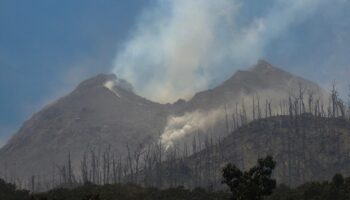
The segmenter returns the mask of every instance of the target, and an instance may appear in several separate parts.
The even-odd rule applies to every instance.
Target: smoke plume
[[[195,132],[198,130],[204,131],[208,128],[212,126],[219,120],[224,119],[224,110],[220,109],[217,109],[209,111],[197,111],[186,113],[182,116],[171,116],[168,118],[167,125],[163,133],[160,138],[165,147],[168,148],[172,146],[174,142],[184,137],[188,134]]]
[[[262,3],[269,5],[266,13],[243,20],[239,17],[243,9],[249,10],[247,1],[237,0],[178,0],[174,1],[166,0],[157,0],[154,6],[145,10],[130,38],[117,54],[115,61],[113,72],[119,76],[129,81],[134,85],[136,92],[152,100],[159,102],[171,102],[181,98],[188,99],[197,91],[216,84],[229,76],[240,66],[247,66],[255,62],[259,58],[264,56],[264,47],[272,40],[287,31],[291,25],[300,22],[322,5],[326,0],[297,0],[293,1],[277,0]]]
[[[294,25],[300,23],[330,1],[326,0],[297,0],[293,1],[277,0],[266,2],[256,1],[257,4],[266,6],[266,11],[258,14],[252,14],[245,17],[247,9],[250,13],[251,2],[240,0],[157,0],[152,8],[145,10],[130,38],[116,55],[113,72],[132,83],[137,93],[154,101],[163,103],[175,101],[179,98],[189,99],[197,91],[202,90],[217,84],[233,74],[239,67],[252,65],[258,59],[264,56],[265,47],[273,40],[282,35]],[[175,141],[197,130],[204,130],[211,126],[224,117],[223,110],[218,109],[207,112],[197,111],[179,116],[173,116],[169,117],[166,127],[161,137],[161,141],[168,147]]]

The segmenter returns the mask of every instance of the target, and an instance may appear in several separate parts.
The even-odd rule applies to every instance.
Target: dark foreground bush
[[[29,191],[24,190],[20,190],[16,189],[16,186],[12,184],[8,183],[7,184],[4,180],[0,179],[0,200],[25,200],[30,199],[29,196]]]
[[[229,193],[225,192],[209,192],[203,189],[186,190],[182,187],[172,188],[162,190],[155,188],[144,188],[136,185],[130,184],[123,185],[117,184],[100,186],[96,185],[89,184],[73,189],[58,189],[52,190],[46,193],[34,195],[34,200],[45,200],[43,199],[52,200],[116,200],[114,199],[123,200],[182,200],[186,199],[191,200],[210,200],[225,199],[229,199]]]
[[[306,183],[296,188],[292,189],[284,185],[280,185],[268,199],[269,200],[350,200],[350,177],[346,178],[339,174],[338,174],[333,177],[332,181],[314,182]]]
[[[56,189],[43,193],[31,196],[28,191],[22,190],[18,190],[13,184],[9,184],[0,179],[0,200],[226,200],[230,199],[231,195],[229,191],[221,191],[213,192],[199,188],[191,190],[185,189],[181,187],[166,189],[146,188],[132,184],[113,184],[101,186],[97,185],[89,184],[71,189]],[[350,200],[350,178],[344,178],[338,174],[331,181],[306,183],[296,188],[290,188],[284,185],[281,185],[276,188],[271,196],[264,198],[267,200]]]

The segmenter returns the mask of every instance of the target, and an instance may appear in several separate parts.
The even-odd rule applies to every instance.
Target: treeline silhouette
[[[58,188],[50,190],[46,192],[31,194],[29,191],[16,189],[15,185],[7,183],[0,179],[0,199],[3,200],[110,200],[114,199],[123,200],[234,200],[238,199],[253,200],[262,200],[260,199],[273,200],[345,200],[350,199],[350,177],[344,178],[341,174],[336,174],[331,181],[315,182],[309,182],[295,188],[291,188],[285,185],[280,185],[274,190],[274,180],[269,178],[274,165],[273,161],[267,159],[260,160],[258,165],[245,172],[241,172],[236,166],[230,164],[225,167],[223,171],[223,182],[231,187],[224,190],[216,191],[201,188],[187,189],[182,186],[172,188],[162,189],[151,187],[144,187],[134,184],[110,184],[100,185],[89,183],[73,188]]]
[[[225,141],[229,139],[237,143],[237,136],[234,131],[248,127],[247,131],[254,131],[261,128],[266,132],[271,133],[264,144],[267,149],[257,148],[258,158],[272,152],[271,138],[274,131],[277,127],[288,128],[282,137],[284,142],[282,151],[285,155],[280,162],[283,167],[282,173],[288,185],[296,185],[304,182],[314,175],[305,168],[317,165],[307,160],[314,152],[307,152],[308,141],[316,138],[311,138],[307,135],[310,127],[305,123],[310,116],[318,123],[313,123],[311,128],[324,140],[334,141],[335,134],[330,134],[336,131],[333,125],[339,123],[348,122],[350,118],[350,104],[346,104],[340,97],[334,85],[333,85],[328,102],[324,102],[322,98],[317,96],[312,92],[301,86],[295,94],[289,96],[286,100],[280,101],[279,106],[272,106],[273,101],[268,99],[263,102],[259,96],[251,97],[251,106],[245,100],[240,104],[235,104],[234,108],[229,109],[225,105],[223,129],[229,137],[221,138],[214,138],[210,135],[200,130],[193,137],[191,142],[180,144],[175,144],[171,147],[165,147],[159,139],[150,144],[140,144],[135,148],[126,143],[127,155],[121,155],[113,151],[111,145],[101,151],[92,148],[86,151],[78,165],[76,161],[71,161],[71,154],[67,152],[67,159],[65,163],[52,165],[52,175],[34,175],[25,181],[4,173],[5,180],[15,184],[20,188],[25,188],[35,192],[42,192],[57,187],[71,188],[87,184],[94,185],[115,185],[131,183],[145,187],[170,188],[180,186],[191,189],[198,187],[210,189],[222,189],[220,172],[223,163],[233,162],[243,170],[248,168],[245,163],[246,155],[243,146],[239,151],[231,152],[231,156],[225,155]]]

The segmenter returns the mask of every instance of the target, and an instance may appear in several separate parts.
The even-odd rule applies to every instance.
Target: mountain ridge
[[[172,104],[162,104],[150,101],[134,93],[130,84],[112,74],[100,74],[84,81],[71,92],[33,115],[30,119],[26,120],[14,136],[0,150],[0,162],[12,167],[11,173],[21,178],[36,174],[45,173],[43,169],[51,169],[54,164],[65,162],[68,152],[72,157],[74,169],[79,169],[80,161],[85,152],[95,148],[101,151],[109,146],[116,155],[123,156],[127,154],[128,148],[136,149],[158,140],[164,134],[166,130],[170,130],[170,134],[177,134],[187,130],[188,126],[192,126],[194,131],[206,132],[206,129],[213,129],[214,137],[220,137],[227,131],[222,120],[224,116],[222,111],[217,112],[216,121],[210,123],[204,122],[198,123],[196,118],[215,117],[205,114],[214,109],[221,109],[227,106],[229,113],[233,112],[234,106],[245,98],[254,96],[260,93],[269,96],[276,95],[279,99],[287,97],[290,87],[297,88],[300,83],[316,90],[315,93],[323,93],[321,88],[313,83],[272,66],[265,61],[259,61],[252,70],[236,72],[232,77],[215,88],[197,93],[188,101],[181,100]],[[291,82],[287,82],[284,77],[290,77]],[[174,119],[179,119],[177,124],[172,124]],[[186,141],[185,136],[177,142]],[[191,132],[184,133],[190,136]],[[273,78],[277,79],[275,81],[269,80]],[[197,111],[205,112],[198,114]]]
[[[278,182],[294,186],[300,185],[306,181],[323,181],[328,180],[335,174],[340,173],[345,175],[349,175],[350,158],[348,154],[349,150],[348,145],[350,141],[350,124],[349,120],[339,117],[334,118],[330,117],[319,117],[309,113],[292,116],[288,115],[274,116],[262,119],[255,120],[237,129],[224,138],[219,143],[204,149],[190,156],[187,161],[188,166],[198,165],[205,170],[208,161],[199,161],[199,159],[208,156],[216,162],[210,163],[216,166],[217,172],[220,172],[220,167],[229,162],[234,164],[241,169],[248,169],[254,165],[257,159],[269,155],[273,156],[277,163],[274,175]],[[216,177],[220,178],[220,173]],[[191,177],[197,179],[201,177]],[[221,183],[217,182],[218,186]]]

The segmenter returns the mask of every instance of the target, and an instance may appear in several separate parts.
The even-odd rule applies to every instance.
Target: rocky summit
[[[150,144],[160,141],[168,147],[191,141],[194,135],[203,138],[209,136],[215,138],[221,138],[245,123],[254,120],[258,115],[267,117],[268,110],[274,114],[283,114],[288,110],[286,101],[301,89],[306,93],[313,93],[315,98],[322,100],[326,92],[316,84],[275,67],[267,62],[262,60],[248,69],[238,71],[230,78],[214,88],[194,94],[193,98],[186,101],[180,100],[172,104],[162,104],[150,101],[134,93],[131,84],[113,75],[101,74],[84,81],[71,92],[65,96],[48,105],[25,121],[16,133],[0,151],[0,163],[2,171],[2,175],[16,179],[27,179],[33,175],[52,174],[56,166],[66,162],[68,154],[72,162],[73,170],[78,172],[81,168],[81,162],[86,154],[92,151],[99,155],[107,148],[112,152],[114,157],[123,158],[134,149],[143,148]],[[258,103],[260,106],[258,111],[256,107]],[[245,112],[245,119],[241,118]]]

